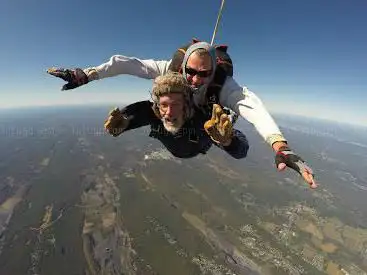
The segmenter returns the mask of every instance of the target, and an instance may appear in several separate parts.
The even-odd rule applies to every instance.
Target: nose
[[[201,78],[196,75],[192,77],[192,84],[196,86],[200,84],[201,84]]]
[[[201,78],[196,75],[192,76],[193,75],[189,75],[187,78],[188,82],[192,85],[194,86],[198,86],[200,85],[202,81]]]
[[[170,117],[171,115],[172,117],[173,112],[172,111],[172,107],[171,106],[167,106],[167,108],[165,114],[165,115]]]

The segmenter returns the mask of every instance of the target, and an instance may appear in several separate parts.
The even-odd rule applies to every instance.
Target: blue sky
[[[148,91],[151,86],[151,81],[129,76],[120,76],[91,83],[75,90],[66,92],[59,91],[64,81],[46,75],[46,69],[53,66],[72,67],[85,67],[105,63],[114,53],[142,58],[168,59],[176,48],[194,37],[210,41],[221,0],[181,1],[174,0],[94,1],[77,0],[50,1],[40,0],[36,1],[4,0],[0,2],[0,97],[0,108],[34,105],[46,105],[74,103],[112,103],[129,102],[148,98]],[[322,0],[298,1],[290,0],[266,1],[226,0],[222,19],[215,42],[228,44],[235,68],[235,79],[241,84],[247,86],[261,98],[271,112],[290,113],[367,125],[367,111],[365,107],[367,100],[367,18],[366,14],[367,4],[366,0]]]

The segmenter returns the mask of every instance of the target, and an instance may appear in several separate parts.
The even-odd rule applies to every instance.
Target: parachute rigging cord
[[[225,0],[222,0],[220,9],[218,14],[216,23],[213,34],[211,42],[210,46],[211,45],[213,45],[217,30],[218,25],[220,21],[222,14],[223,7],[225,2]]]

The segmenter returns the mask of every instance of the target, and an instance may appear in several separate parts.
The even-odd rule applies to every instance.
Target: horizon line
[[[82,106],[85,107],[89,106],[96,107],[118,107],[118,105],[127,105],[132,103],[130,102],[118,102],[103,102],[99,103],[93,102],[85,102],[87,103],[79,102],[73,102],[69,103],[61,102],[63,103],[41,104],[26,105],[14,106],[15,105],[9,106],[0,106],[0,110],[1,112],[29,109],[36,109],[43,108],[41,109],[54,108],[59,108],[78,107]],[[314,116],[310,116],[301,114],[280,112],[280,111],[269,110],[269,113],[273,116],[283,116],[303,118],[312,119],[331,123],[344,125],[349,126],[365,128],[367,129],[367,124],[354,123],[342,121],[333,120],[331,119]]]

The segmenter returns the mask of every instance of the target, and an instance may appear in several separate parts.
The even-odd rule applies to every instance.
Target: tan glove
[[[209,120],[205,122],[204,127],[205,131],[206,131],[213,141],[224,146],[228,146],[231,142],[233,135],[233,128],[232,124],[228,115],[223,112],[223,110],[220,105],[214,103],[212,113],[212,118]]]
[[[109,117],[105,121],[104,126],[105,130],[111,135],[115,137],[116,137],[123,133],[124,131],[128,126],[131,119],[131,117],[127,117],[118,109],[120,108],[116,108],[111,111],[110,110]]]

